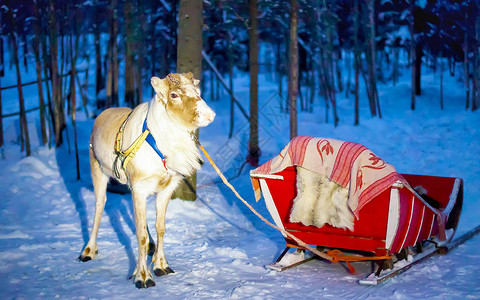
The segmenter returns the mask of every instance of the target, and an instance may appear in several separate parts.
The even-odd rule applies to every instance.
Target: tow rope
[[[310,251],[316,255],[326,260],[336,263],[341,261],[346,262],[350,273],[355,273],[355,269],[351,266],[350,262],[361,261],[384,260],[392,258],[394,256],[348,256],[339,250],[332,250],[325,253],[318,250],[310,246],[290,233],[270,222],[259,213],[240,195],[223,174],[205,149],[200,143],[197,137],[193,135],[193,138],[201,150],[224,183],[236,196],[246,206],[258,217],[269,226],[279,231],[284,235],[295,241],[298,245]]]

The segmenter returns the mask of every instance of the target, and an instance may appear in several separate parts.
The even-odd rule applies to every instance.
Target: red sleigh
[[[307,244],[337,249],[347,249],[360,253],[364,256],[393,256],[410,247],[417,247],[427,240],[431,240],[448,242],[453,236],[459,220],[463,201],[463,180],[459,178],[401,174],[408,184],[398,181],[372,199],[359,210],[355,219],[353,231],[341,228],[337,228],[327,224],[321,227],[307,226],[300,223],[293,223],[289,221],[294,199],[297,192],[297,172],[295,166],[289,166],[278,173],[262,174],[251,172],[251,177],[258,182],[267,208],[277,226],[292,234]],[[287,247],[302,248],[292,239],[285,237]],[[429,193],[421,196],[411,187],[422,186]],[[431,199],[434,199],[435,206],[433,208]]]

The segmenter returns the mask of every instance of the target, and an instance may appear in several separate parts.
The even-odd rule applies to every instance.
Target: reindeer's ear
[[[164,97],[167,95],[169,88],[169,86],[165,79],[161,79],[155,76],[151,78],[151,82],[152,86],[157,94],[162,95],[160,96]]]

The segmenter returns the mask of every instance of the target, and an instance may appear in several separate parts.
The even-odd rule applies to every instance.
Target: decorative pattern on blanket
[[[405,179],[398,173],[392,165],[388,164],[377,156],[370,150],[364,146],[359,144],[331,139],[298,136],[291,140],[278,155],[250,173],[254,174],[272,174],[277,173],[291,166],[297,166],[325,176],[342,187],[348,189],[348,206],[357,218],[361,208],[374,198],[389,188],[398,180],[406,183]],[[251,177],[257,202],[261,196],[259,183],[257,178]]]

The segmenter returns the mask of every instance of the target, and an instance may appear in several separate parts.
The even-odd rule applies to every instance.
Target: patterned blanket
[[[392,165],[388,164],[363,145],[331,139],[298,136],[291,140],[280,153],[280,154],[251,172],[252,175],[259,174],[273,174],[281,171],[290,166],[300,166],[311,171],[327,176],[331,180],[345,188],[349,189],[348,206],[358,219],[358,213],[363,206],[381,193],[390,188],[392,184],[399,180],[407,184],[406,180],[398,173]],[[251,178],[257,202],[261,196],[258,179],[253,176]]]

